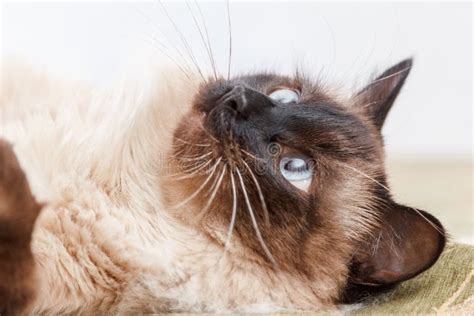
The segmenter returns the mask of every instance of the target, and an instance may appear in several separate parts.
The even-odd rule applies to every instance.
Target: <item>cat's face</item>
[[[405,61],[390,69],[349,100],[337,100],[316,82],[297,76],[292,78],[269,74],[246,75],[226,80],[214,80],[203,85],[195,98],[192,110],[182,120],[174,135],[174,148],[171,158],[175,175],[165,181],[169,207],[178,218],[202,232],[236,258],[253,261],[270,269],[278,269],[307,276],[309,280],[333,276],[340,291],[348,283],[381,285],[393,283],[410,277],[429,267],[438,257],[444,245],[442,228],[438,221],[426,213],[396,204],[391,198],[384,170],[383,144],[380,130],[384,120],[409,71],[412,62]]]

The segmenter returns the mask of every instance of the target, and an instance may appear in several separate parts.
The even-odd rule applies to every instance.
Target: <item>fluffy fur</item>
[[[61,80],[53,80],[44,73],[35,71],[26,66],[6,64],[2,74],[1,114],[0,137],[11,142],[36,198],[46,204],[37,222],[33,237],[32,250],[36,259],[40,288],[31,312],[50,314],[95,311],[116,311],[211,310],[272,311],[283,305],[306,301],[301,307],[314,307],[311,293],[300,293],[299,281],[284,275],[268,276],[264,268],[235,264],[229,261],[223,250],[214,245],[205,237],[167,215],[162,206],[153,163],[167,163],[165,158],[170,148],[171,131],[196,91],[196,87],[181,78],[177,72],[162,72],[153,88],[159,90],[149,94],[141,88],[133,91],[123,89],[103,94],[79,85],[67,85]]]
[[[21,166],[17,173],[20,178],[25,173],[35,201],[45,204],[36,222],[31,244],[38,279],[36,297],[22,312],[56,314],[61,313],[120,312],[205,311],[219,312],[236,311],[268,312],[282,310],[313,310],[333,308],[346,286],[355,258],[367,256],[367,251],[359,251],[360,244],[379,231],[381,214],[374,211],[377,206],[368,188],[374,189],[373,181],[355,171],[349,175],[328,170],[328,182],[313,184],[316,189],[333,190],[322,200],[326,213],[319,214],[318,229],[311,228],[303,244],[291,244],[295,228],[283,228],[268,242],[280,266],[276,268],[264,257],[257,241],[247,234],[243,218],[229,250],[222,246],[228,226],[222,214],[231,207],[223,195],[230,190],[224,187],[218,198],[221,203],[210,211],[205,225],[196,215],[205,207],[204,197],[175,209],[173,205],[187,197],[199,185],[191,181],[179,182],[171,175],[187,173],[176,169],[176,163],[186,155],[195,154],[191,146],[178,145],[176,137],[196,143],[203,131],[201,123],[194,125],[200,114],[196,114],[196,95],[204,95],[197,80],[189,80],[170,68],[157,70],[158,76],[147,85],[125,85],[120,89],[107,92],[94,90],[77,83],[67,84],[24,66],[6,64],[3,69],[0,102],[0,138],[14,145],[13,150]],[[383,156],[381,136],[374,136],[373,169],[364,164],[357,167],[375,177],[383,176]],[[369,116],[355,110],[351,114],[362,122],[369,121]],[[17,211],[13,203],[0,211],[6,214]],[[376,135],[378,124],[367,124],[371,134]],[[291,258],[293,250],[301,251],[297,258]],[[269,229],[262,228],[265,237],[271,236]],[[344,179],[344,185],[339,185],[335,179]],[[286,220],[301,223],[289,215]],[[36,282],[32,276],[22,281]],[[429,248],[428,258],[436,257]]]

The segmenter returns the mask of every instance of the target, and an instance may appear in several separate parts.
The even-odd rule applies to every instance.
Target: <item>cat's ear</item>
[[[399,93],[409,73],[412,66],[412,59],[406,59],[388,69],[371,82],[354,96],[353,100],[356,106],[360,107],[372,120],[376,127],[380,130],[391,107]]]
[[[372,236],[370,241],[355,255],[351,274],[351,282],[364,285],[390,285],[411,278],[432,266],[436,261],[444,248],[446,239],[443,227],[435,217],[425,212],[390,202],[389,206],[383,211],[381,221],[381,228]]]

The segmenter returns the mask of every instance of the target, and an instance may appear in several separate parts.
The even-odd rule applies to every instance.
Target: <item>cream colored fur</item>
[[[48,203],[36,224],[32,247],[39,268],[40,290],[32,312],[48,314],[106,312],[123,313],[137,311],[210,311],[215,312],[238,311],[268,312],[284,309],[318,309],[320,304],[303,278],[270,272],[259,266],[227,254],[199,233],[175,221],[160,203],[158,180],[170,147],[171,134],[180,117],[184,114],[196,89],[197,79],[192,82],[181,76],[179,71],[157,69],[155,78],[136,84],[122,84],[118,90],[98,91],[79,83],[67,83],[63,80],[55,80],[40,71],[34,71],[26,66],[8,63],[3,65],[0,98],[0,136],[11,142],[37,199]],[[320,279],[319,290],[326,284],[332,284]],[[230,253],[239,249],[236,243]]]

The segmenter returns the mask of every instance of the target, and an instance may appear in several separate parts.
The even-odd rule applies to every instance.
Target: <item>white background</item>
[[[257,69],[275,69],[289,73],[297,65],[303,65],[306,71],[345,88],[360,87],[375,70],[381,70],[404,58],[411,56],[415,58],[414,68],[384,128],[389,157],[402,159],[463,160],[471,159],[472,145],[472,5],[468,3],[340,3],[290,2],[238,3],[232,2],[230,6],[233,45],[232,56],[232,73]],[[9,56],[20,56],[57,73],[107,86],[122,76],[127,68],[142,69],[150,64],[150,60],[160,61],[159,51],[149,43],[149,37],[154,36],[165,43],[166,48],[181,47],[179,37],[157,1],[152,3],[70,3],[60,2],[44,4],[4,3],[2,13],[2,54]],[[219,70],[226,74],[228,57],[228,35],[227,8],[224,3],[200,3]],[[201,39],[186,5],[166,2],[164,6],[192,48],[201,66],[208,65]],[[199,11],[191,0],[189,4],[200,23]]]

